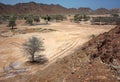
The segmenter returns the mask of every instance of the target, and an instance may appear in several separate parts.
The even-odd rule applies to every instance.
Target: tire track
[[[51,57],[50,58],[48,64],[47,64],[42,68],[40,69],[43,70],[53,63],[59,58],[61,58],[66,55],[64,54],[66,53],[73,50],[75,47],[79,45],[78,42],[79,42],[78,38],[73,40],[71,40],[73,41],[68,44],[67,43],[69,42],[66,43],[67,45],[68,46],[63,49],[65,50],[61,50],[56,53],[54,53],[56,54]]]
[[[69,44],[63,49],[62,49],[54,55],[52,55],[54,56],[50,58],[50,61],[53,60],[62,54],[69,50],[69,48],[76,42],[73,42]]]

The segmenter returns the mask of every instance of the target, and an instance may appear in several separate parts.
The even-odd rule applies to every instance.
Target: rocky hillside
[[[96,9],[93,13],[98,14],[106,14],[110,13],[110,11],[104,8],[98,8],[100,9]]]
[[[102,13],[100,14],[104,14],[112,12],[112,11],[116,13],[120,12],[120,11],[117,11],[120,9],[113,9],[109,10],[102,8],[98,9],[94,11],[92,9],[88,8],[84,8],[82,7],[77,9],[75,8],[66,8],[60,5],[56,4],[57,5],[52,4],[48,5],[49,4],[44,4],[32,2],[28,2],[30,3],[19,3],[15,5],[8,5],[0,3],[0,14],[43,14],[41,15],[46,14],[66,14],[81,13],[89,14],[91,13],[98,14]]]
[[[94,38],[86,44],[83,48],[83,49],[90,58],[90,61],[93,62],[94,62],[95,59],[99,59],[102,63],[106,65],[111,69],[115,71],[116,75],[115,77],[120,80],[119,78],[120,76],[120,26],[117,26],[117,27],[113,29],[109,32],[107,32],[98,36],[99,37]]]
[[[41,4],[33,2],[28,2],[30,3],[19,3],[15,5],[10,5],[0,4],[0,14],[54,14],[52,13],[57,14],[58,13],[62,14],[62,12],[66,12],[67,9],[59,5],[55,5],[53,4],[49,5],[45,4]]]
[[[85,45],[83,49],[89,52],[86,54],[91,56],[89,57],[92,59],[94,59],[98,57],[102,60],[103,63],[110,64],[116,62],[114,61],[119,62],[120,62],[120,26],[117,26],[117,27],[113,29],[109,32],[107,32],[98,36],[99,37],[94,38]],[[87,49],[90,48],[89,50]]]

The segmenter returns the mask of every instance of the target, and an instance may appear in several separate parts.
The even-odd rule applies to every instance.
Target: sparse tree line
[[[89,21],[92,23],[90,24],[97,25],[120,25],[120,16],[117,14],[112,14],[108,17],[91,17],[84,14],[77,14],[75,15],[74,16],[74,22],[76,23],[80,23],[82,21]],[[91,19],[91,20],[90,21],[90,19]]]
[[[66,16],[62,15],[49,15],[45,16],[42,16],[43,19],[50,21],[56,21],[57,22],[62,21],[67,19]]]
[[[117,14],[111,14],[111,16],[107,17],[93,17],[91,21],[92,24],[95,25],[120,25],[120,16]]]
[[[120,25],[120,17],[94,17],[91,22],[93,25]]]
[[[84,14],[77,14],[75,15],[74,16],[74,22],[79,23],[81,21],[87,21],[91,18],[90,17]]]
[[[15,29],[12,27],[16,26],[16,20],[25,20],[25,23],[29,25],[33,25],[37,23],[37,24],[40,23],[41,18],[42,19],[44,19],[46,25],[47,24],[50,22],[54,21],[58,22],[62,21],[67,20],[67,17],[64,15],[42,15],[44,16],[36,15],[20,15],[14,14],[16,15],[1,15],[0,18],[0,23],[5,22],[9,22],[8,26],[12,28],[10,29]],[[116,25],[120,24],[120,18],[118,14],[111,14],[111,16],[109,17],[93,17],[91,21],[91,24],[98,25],[109,25],[113,24],[111,25]],[[75,14],[73,17],[73,21],[76,23],[80,23],[82,21],[88,21],[92,18],[90,16],[83,14]]]
[[[48,24],[49,22],[56,21],[57,22],[62,21],[67,19],[66,16],[62,15],[46,15],[42,16],[36,15],[18,15],[14,14],[16,15],[1,15],[0,18],[0,23],[7,22],[9,22],[8,26],[12,28],[10,29],[15,29],[12,27],[16,26],[16,20],[25,20],[25,23],[31,25],[33,25],[37,23],[40,23],[40,19],[44,19],[45,23]]]
[[[10,15],[12,16],[8,15],[1,15],[0,18],[0,22],[7,22],[12,18],[16,20],[26,20],[26,23],[30,24],[30,25],[34,22],[40,22],[40,19],[44,19],[44,20],[49,22],[50,21],[54,21],[52,20],[58,21],[62,21],[66,19],[67,18],[63,15],[46,15],[42,16],[36,15]]]

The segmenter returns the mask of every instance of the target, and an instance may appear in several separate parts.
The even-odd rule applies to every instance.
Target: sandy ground
[[[3,71],[3,67],[4,67],[10,64],[10,63],[17,62],[25,63],[28,59],[27,55],[24,52],[22,44],[29,38],[33,36],[40,38],[44,43],[45,51],[41,53],[38,54],[42,55],[41,54],[46,56],[48,58],[49,62],[48,64],[41,68],[42,69],[44,69],[52,63],[58,59],[70,54],[71,53],[79,46],[80,46],[92,38],[90,36],[93,34],[97,36],[97,35],[108,31],[114,27],[114,26],[103,25],[103,26],[92,25],[81,23],[83,24],[77,24],[66,21],[58,23],[50,23],[50,25],[40,25],[32,26],[24,25],[26,26],[20,25],[19,25],[16,27],[20,29],[31,28],[46,28],[55,29],[56,31],[42,33],[40,32],[31,33],[23,34],[17,34],[13,36],[9,37],[0,37],[0,61],[1,59],[0,66],[0,71]],[[0,27],[3,27],[5,25],[0,25]],[[32,68],[34,68],[33,66]]]

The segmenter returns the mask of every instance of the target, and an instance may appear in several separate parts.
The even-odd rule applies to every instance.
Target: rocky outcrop
[[[97,58],[101,60],[101,62],[105,64],[115,71],[117,75],[117,79],[118,78],[120,77],[120,26],[118,26],[116,27],[110,31],[100,35],[99,36],[94,38],[91,40],[82,48],[90,58],[90,61],[93,62],[95,61],[93,60]]]

